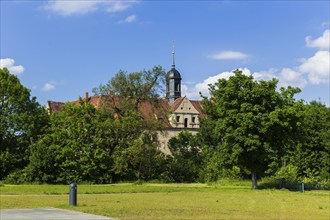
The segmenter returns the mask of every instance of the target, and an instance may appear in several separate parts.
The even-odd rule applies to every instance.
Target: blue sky
[[[1,0],[1,29],[0,49],[1,67],[6,67],[20,78],[22,84],[29,88],[40,103],[45,105],[47,100],[60,101],[75,100],[87,91],[91,94],[93,88],[105,83],[120,70],[131,72],[151,68],[156,65],[162,65],[167,71],[171,68],[173,40],[175,44],[175,53],[176,67],[182,75],[183,94],[192,99],[199,99],[198,91],[207,94],[208,83],[213,83],[220,78],[228,78],[234,69],[241,68],[245,74],[252,74],[256,80],[278,78],[280,86],[298,86],[303,90],[297,97],[308,101],[321,99],[322,102],[329,106],[330,69],[329,65],[330,5],[329,1],[151,1],[113,1],[109,0],[79,1],[54,1],[27,1]]]

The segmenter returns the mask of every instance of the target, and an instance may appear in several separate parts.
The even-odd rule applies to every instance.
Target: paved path
[[[0,219],[3,220],[115,220],[114,218],[110,218],[102,216],[87,214],[79,212],[60,209],[52,208],[36,208],[34,209],[14,209],[0,210]]]

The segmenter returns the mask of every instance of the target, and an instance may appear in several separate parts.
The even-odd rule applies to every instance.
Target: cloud
[[[125,10],[131,7],[133,7],[131,6],[139,1],[134,0],[136,1],[128,1],[124,0],[122,1],[113,1],[113,4],[111,4],[107,7],[106,11],[111,13],[120,12]],[[109,0],[107,0],[108,3]]]
[[[14,63],[15,65],[15,60],[10,58],[6,58],[4,59],[0,59],[0,68],[6,68],[8,69],[10,73],[17,75],[18,75],[24,72],[24,67],[21,65],[15,66]]]
[[[129,1],[121,0],[95,0],[91,1],[81,0],[70,0],[72,1],[66,0],[67,1],[61,0],[50,0],[44,5],[43,9],[63,16],[81,15],[98,11],[103,10],[110,13],[114,13],[123,11],[131,7],[139,1],[136,0]]]
[[[224,51],[220,52],[210,55],[209,58],[219,60],[244,60],[248,58],[248,55],[241,52],[235,51]]]
[[[42,89],[42,90],[47,92],[55,89],[56,88],[55,85],[57,83],[53,82],[47,82],[49,83],[45,83],[45,84]]]
[[[305,39],[307,47],[323,49],[329,49],[330,47],[330,30],[328,29],[329,30],[325,30],[322,36],[316,39],[315,40],[311,39],[311,36],[307,36]]]
[[[289,86],[303,88],[309,82],[304,78],[303,73],[300,72],[290,68],[284,68],[278,73],[280,74],[276,77],[274,77],[279,79],[278,87],[287,87]]]
[[[304,78],[304,74],[294,69],[288,68],[284,68],[280,70],[275,69],[271,67],[269,70],[257,72],[253,72],[249,69],[245,67],[246,68],[239,68],[244,75],[250,76],[252,75],[255,80],[259,81],[263,80],[268,81],[274,78],[279,80],[278,84],[278,88],[290,86],[302,88],[309,82]],[[234,75],[233,71],[228,71],[222,72],[214,76],[209,77],[202,82],[203,83],[198,83],[190,89],[187,85],[183,84],[182,87],[182,94],[186,96],[191,99],[200,99],[200,92],[205,96],[209,96],[209,85],[214,84],[220,79],[224,79],[228,80],[232,76]]]
[[[268,81],[274,79],[272,78],[277,78],[276,75],[278,72],[278,70],[274,68],[270,68],[270,69],[264,71],[254,72],[253,75],[254,79],[259,81],[261,80]]]
[[[137,17],[134,13],[133,15],[131,15],[125,18],[125,19],[118,22],[119,24],[122,23],[132,23],[136,21]]]
[[[188,98],[193,99],[200,99],[200,92],[203,95],[209,96],[209,85],[212,84],[216,83],[219,79],[229,79],[229,77],[234,75],[233,70],[231,71],[222,72],[214,76],[209,77],[202,82],[200,83],[195,84],[195,85],[192,89],[188,89],[190,88],[186,85],[184,83],[181,88],[182,88],[182,94],[187,96]],[[244,75],[251,75],[251,71],[247,68],[242,68],[238,69],[241,70]]]
[[[317,51],[313,56],[307,59],[299,66],[299,70],[303,73],[307,73],[309,81],[313,84],[328,83],[329,83],[330,67],[330,52],[328,51]]]
[[[309,37],[306,38],[306,45],[310,47],[316,47],[321,48],[313,56],[302,60],[300,65],[291,68],[285,67],[281,69],[277,69],[271,68],[267,70],[257,72],[253,72],[247,68],[239,68],[246,75],[252,75],[254,79],[258,81],[263,80],[268,81],[274,78],[278,80],[278,88],[290,86],[295,87],[304,88],[308,84],[313,84],[330,83],[330,51],[321,49],[329,48],[329,30],[325,30],[323,35],[315,40],[313,40]],[[182,94],[191,99],[200,99],[199,91],[204,95],[209,96],[209,84],[214,84],[220,79],[229,79],[229,77],[234,75],[232,71],[226,71],[209,77],[202,82],[190,87],[183,83],[182,88]],[[225,53],[222,52],[215,55],[213,59],[223,58]]]

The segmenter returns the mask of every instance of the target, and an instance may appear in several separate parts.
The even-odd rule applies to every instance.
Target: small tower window
[[[180,91],[180,88],[178,87],[180,87],[178,82],[176,82],[175,85],[175,91]]]

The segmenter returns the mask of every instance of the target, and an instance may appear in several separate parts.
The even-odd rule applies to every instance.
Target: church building
[[[160,145],[160,150],[167,154],[171,153],[167,147],[169,139],[179,134],[182,130],[187,130],[196,135],[197,130],[200,126],[200,119],[204,117],[203,108],[201,101],[193,100],[189,100],[186,96],[182,97],[181,92],[181,75],[177,69],[175,68],[174,51],[172,53],[172,68],[166,75],[166,98],[161,101],[161,110],[154,109],[152,103],[145,102],[141,103],[138,109],[144,118],[147,119],[153,118],[162,122],[163,126],[163,130],[158,133]],[[49,114],[61,111],[64,104],[63,102],[47,101],[47,107]],[[104,100],[102,96],[88,96],[87,92],[82,100],[88,100],[95,108],[99,107],[103,100]],[[78,104],[80,101],[72,101]]]

